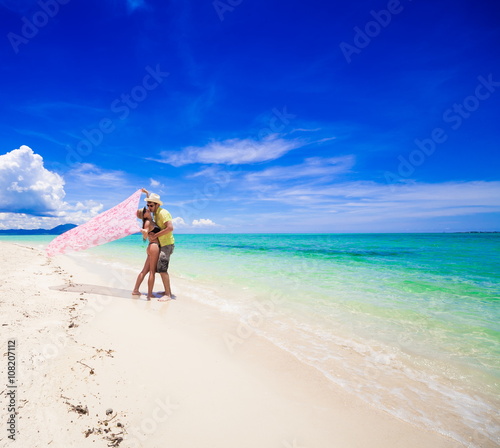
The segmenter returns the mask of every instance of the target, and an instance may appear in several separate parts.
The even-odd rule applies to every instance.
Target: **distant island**
[[[472,234],[481,233],[500,233],[500,231],[465,231],[461,232],[451,232],[454,233],[461,233],[461,234],[465,233],[469,234],[474,233]]]
[[[55,227],[51,229],[14,229],[0,230],[0,235],[58,235],[63,233],[77,226],[76,224],[66,224],[60,225]]]

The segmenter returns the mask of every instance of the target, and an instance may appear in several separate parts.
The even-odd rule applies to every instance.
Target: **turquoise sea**
[[[434,429],[472,447],[500,446],[500,234],[252,234],[176,235],[176,247],[170,264],[174,294],[176,277],[195,282],[198,287],[195,299],[237,316],[241,324],[226,341],[229,350],[236,350],[253,333],[259,333],[320,371],[331,381],[361,397],[370,404],[417,425]],[[139,235],[134,235],[93,249],[80,256],[98,256],[102,263],[118,263],[137,273],[145,259],[145,245]],[[51,237],[30,237],[40,245],[46,244]],[[1,237],[10,240],[17,237]]]

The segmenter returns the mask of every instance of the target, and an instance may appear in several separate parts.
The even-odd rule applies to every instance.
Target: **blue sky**
[[[149,0],[0,0],[2,100],[0,104],[0,228],[50,228],[65,222],[81,223],[120,202],[142,186],[159,194],[174,218],[176,232],[404,232],[500,230],[499,124],[500,96],[500,5],[490,1],[404,0],[343,2],[248,0],[185,1]]]

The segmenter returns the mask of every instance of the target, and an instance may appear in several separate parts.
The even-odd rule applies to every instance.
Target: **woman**
[[[151,300],[155,279],[156,268],[160,251],[160,244],[157,237],[152,237],[149,242],[147,249],[147,257],[143,269],[139,274],[132,294],[135,295],[140,295],[139,288],[147,273],[149,272],[148,283],[148,289],[147,300]],[[155,234],[160,231],[160,228],[154,224],[151,214],[147,207],[137,210],[137,217],[143,220],[143,225],[141,231],[143,235],[143,239],[147,241],[149,233]]]

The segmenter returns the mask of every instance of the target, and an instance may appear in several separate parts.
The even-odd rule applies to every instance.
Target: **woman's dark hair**
[[[144,225],[147,219],[145,217],[145,212],[149,209],[145,206],[142,211],[143,220],[142,218],[143,223],[143,227],[144,229]]]

